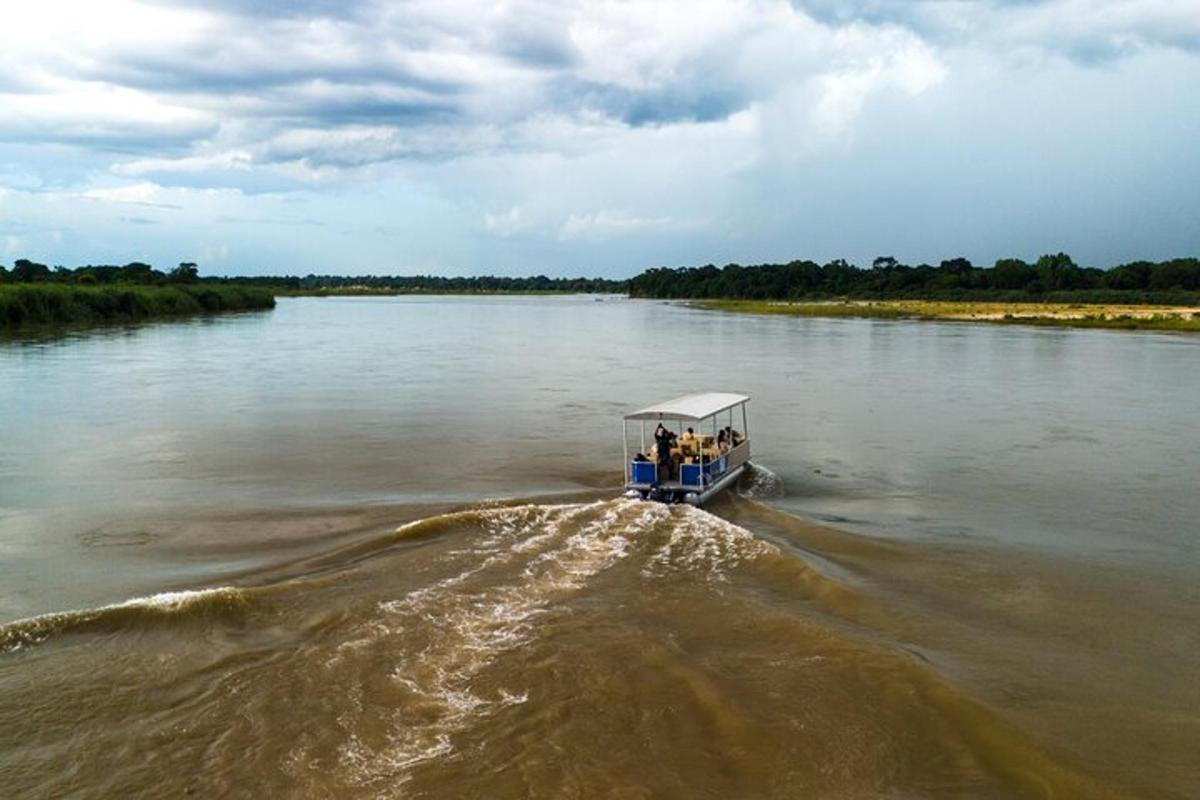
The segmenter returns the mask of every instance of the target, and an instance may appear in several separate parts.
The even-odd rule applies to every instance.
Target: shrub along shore
[[[275,306],[274,293],[268,288],[202,284],[145,285],[127,284],[89,285],[67,285],[52,283],[23,283],[19,284],[0,284],[0,330],[13,330],[30,325],[120,322],[211,313],[270,309]]]

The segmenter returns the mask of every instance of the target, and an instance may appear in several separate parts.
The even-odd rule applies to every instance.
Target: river
[[[275,311],[0,339],[0,784],[4,797],[235,796],[364,797],[1188,797],[1200,795],[1200,557],[1199,336],[971,324],[736,315],[616,297],[416,297],[282,299]],[[755,470],[704,511],[619,500],[621,413],[691,391],[748,393]]]

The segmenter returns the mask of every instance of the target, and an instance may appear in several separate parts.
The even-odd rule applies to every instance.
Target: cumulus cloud
[[[215,167],[236,186],[250,169],[287,162],[340,169],[402,159],[444,158],[546,143],[528,141],[529,121],[548,115],[589,130],[599,117],[626,127],[710,122],[789,96],[788,88],[810,84],[839,117],[849,117],[874,88],[894,83],[919,91],[931,83],[879,77],[894,70],[910,70],[916,53],[926,62],[925,75],[937,75],[936,58],[916,36],[893,26],[855,25],[850,34],[780,0],[635,3],[492,4],[428,2],[290,5],[286,12],[268,14],[273,4],[255,2],[135,4],[117,0],[99,14],[96,5],[49,2],[21,10],[0,38],[1,58],[37,75],[33,89],[0,96],[15,113],[0,121],[0,139],[100,146],[139,154],[114,166],[118,173],[195,176],[200,166]]]
[[[523,124],[550,114],[586,126],[598,115],[627,127],[712,122],[755,107],[801,101],[810,106],[814,134],[846,133],[871,93],[893,89],[917,95],[942,81],[948,71],[941,51],[954,48],[1033,49],[1092,57],[1111,56],[1148,46],[1200,47],[1200,0],[984,0],[968,3],[927,0],[690,0],[539,3],[523,0],[497,5],[476,0],[448,4],[432,0],[274,3],[261,0],[137,3],[120,0],[102,4],[50,0],[11,8],[0,34],[0,74],[10,76],[0,90],[7,113],[0,121],[0,140],[54,142],[138,153],[166,174],[165,158],[176,159],[180,174],[207,160],[238,162],[227,176],[235,182],[242,167],[291,161],[341,168],[400,159],[444,158],[520,145]],[[120,169],[133,172],[146,168],[137,161]]]
[[[974,0],[970,2],[948,2],[944,0],[793,0],[794,5],[827,24],[849,24],[858,20],[876,25],[898,25],[912,30],[926,40],[948,47],[989,48],[1001,52],[1021,48],[1043,53],[1058,53],[1088,63],[1120,57],[1146,47],[1168,47],[1194,51],[1200,48],[1200,2],[1196,0]]]
[[[518,206],[513,206],[506,211],[498,213],[485,213],[484,218],[484,223],[486,230],[503,237],[511,236],[527,229],[530,223],[524,211]]]
[[[1098,63],[1117,70],[1146,58],[1191,66],[1200,51],[1200,0],[656,0],[565,0],[561,2],[460,0],[152,0],[43,0],[6,9],[0,47],[0,184],[22,192],[111,205],[137,203],[210,211],[209,223],[261,217],[241,207],[253,197],[319,194],[335,213],[357,192],[371,196],[368,217],[389,208],[424,221],[415,238],[462,227],[514,248],[529,241],[571,243],[699,240],[683,220],[726,219],[755,225],[782,212],[762,198],[781,176],[802,184],[874,137],[874,126],[954,114],[977,103],[971,87],[1020,85],[1031,94],[1038,75],[1064,82]],[[421,258],[436,259],[447,251],[429,245]],[[1009,101],[1018,114],[1031,107],[1018,97]],[[387,219],[373,219],[373,229],[390,230]]]

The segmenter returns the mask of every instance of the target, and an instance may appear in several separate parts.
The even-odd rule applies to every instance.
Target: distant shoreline
[[[727,312],[829,318],[861,318],[1013,324],[1058,327],[1164,331],[1200,331],[1200,306],[1149,306],[1124,304],[1038,303],[972,301],[965,302],[925,300],[852,300],[809,302],[746,300],[691,300],[686,302],[690,307]]]
[[[372,287],[334,287],[303,289],[275,286],[225,284],[205,281],[200,283],[157,285],[119,284],[84,286],[43,283],[0,284],[0,334],[29,330],[175,319],[212,314],[272,309],[279,297],[504,296],[557,296],[601,293],[566,290],[462,289],[458,290]],[[1124,330],[1200,332],[1200,305],[1145,305],[1134,303],[1072,303],[928,300],[916,299],[892,300],[845,299],[804,301],[682,298],[674,301],[695,308],[724,312],[826,318],[857,318],[962,322]]]

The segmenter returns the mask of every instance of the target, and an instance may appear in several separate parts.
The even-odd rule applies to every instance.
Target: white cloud
[[[249,152],[242,150],[232,150],[206,155],[199,155],[176,158],[141,158],[118,163],[113,166],[113,172],[119,175],[134,177],[164,171],[184,173],[197,173],[215,170],[250,170],[253,165],[253,157]]]
[[[485,229],[502,237],[508,237],[527,229],[530,223],[520,206],[513,206],[503,213],[485,213],[484,218]]]
[[[1200,51],[1200,0],[1047,0],[1035,3],[1021,2],[939,3],[926,0],[919,4],[918,23],[951,46],[991,49],[1001,54],[1014,48],[1050,53],[1066,53],[1086,60],[1106,59],[1149,47],[1177,47]]]
[[[533,2],[496,6],[485,2],[365,4],[347,18],[248,18],[187,7],[147,7],[123,1],[100,14],[96,5],[50,1],[18,14],[0,33],[0,62],[38,74],[37,89],[3,96],[11,112],[0,120],[0,138],[31,142],[59,141],[138,153],[113,164],[119,174],[193,175],[218,169],[235,186],[251,180],[246,173],[293,161],[307,178],[397,159],[449,158],[516,147],[542,149],[547,143],[530,139],[529,120],[550,117],[586,136],[607,122],[624,131],[642,125],[717,119],[795,96],[795,86],[830,86],[829,106],[847,126],[880,72],[897,71],[895,82],[916,93],[937,81],[920,82],[937,71],[936,56],[893,26],[830,26],[817,21],[782,0],[666,0],[656,3],[570,1],[550,8]]]
[[[844,69],[821,76],[817,81],[819,92],[811,111],[811,118],[814,128],[828,138],[838,138],[848,134],[869,96],[874,92],[896,89],[914,97],[945,80],[947,69],[927,46],[906,33],[888,31],[892,44],[879,54],[865,57]],[[865,49],[877,45],[877,37],[866,33],[857,26],[839,34],[847,48]]]
[[[683,227],[679,222],[669,217],[650,217],[638,216],[628,211],[620,210],[603,210],[596,212],[581,214],[571,214],[564,222],[559,231],[559,239],[566,241],[579,240],[602,241],[610,238],[658,230],[665,230]]]
[[[167,202],[165,198],[167,193],[164,188],[153,183],[145,182],[111,187],[90,189],[81,193],[81,197],[106,203],[130,204],[166,208],[178,208],[174,204]]]

